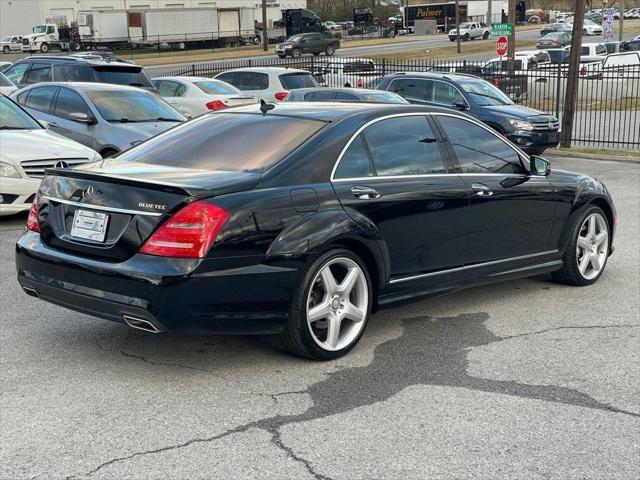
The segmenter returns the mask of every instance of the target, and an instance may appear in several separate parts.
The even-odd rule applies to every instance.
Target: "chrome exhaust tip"
[[[39,298],[39,294],[38,293],[35,289],[28,287],[23,287],[23,291],[28,295],[37,298]]]
[[[147,320],[127,315],[123,315],[122,318],[127,324],[129,326],[133,328],[142,330],[148,332],[154,333],[158,333],[161,331],[157,327]]]

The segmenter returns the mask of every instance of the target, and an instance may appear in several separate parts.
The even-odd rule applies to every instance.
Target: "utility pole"
[[[572,134],[574,115],[577,99],[577,93],[579,77],[580,59],[581,44],[584,21],[585,3],[583,0],[576,0],[569,64],[561,126],[561,131],[560,146],[563,148],[570,148]],[[562,81],[559,77],[556,81]]]
[[[262,0],[262,39],[263,49],[265,52],[268,51],[269,42],[267,28],[268,27],[267,22],[267,0]]]
[[[492,26],[492,0],[488,0],[487,14],[487,18],[486,22],[488,27],[491,28]]]
[[[508,67],[509,75],[511,76],[514,74],[515,68],[516,26],[516,0],[509,0],[508,7],[508,21],[512,26],[512,33],[508,41]],[[577,2],[582,2],[585,0],[577,0]]]
[[[625,0],[620,0],[619,15],[619,30],[618,37],[619,41],[623,41],[624,16],[625,4]]]
[[[456,22],[457,52],[459,54],[461,54],[460,35],[460,20],[459,5],[459,1],[455,0],[455,16]]]

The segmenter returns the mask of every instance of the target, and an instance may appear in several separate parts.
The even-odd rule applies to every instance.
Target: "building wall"
[[[47,17],[53,15],[65,15],[69,22],[76,20],[78,11],[87,10],[166,8],[197,8],[208,7],[227,8],[248,7],[256,9],[256,20],[261,21],[261,0],[0,0],[0,35],[22,35],[30,32],[33,25],[44,22]],[[308,0],[267,0],[268,7],[267,12],[269,24],[281,17],[280,10],[290,8],[306,8]]]

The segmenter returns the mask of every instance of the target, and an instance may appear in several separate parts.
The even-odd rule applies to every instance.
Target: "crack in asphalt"
[[[132,354],[123,351],[119,351],[120,354],[126,357],[134,358],[139,359],[146,363],[153,365],[168,366],[185,369],[198,371],[213,374],[210,370],[173,363],[158,362],[151,360],[144,356]],[[213,375],[220,376],[215,374]]]
[[[196,443],[211,442],[235,433],[241,433],[253,428],[265,430],[272,435],[272,443],[287,453],[288,457],[302,464],[316,479],[323,480],[329,478],[314,471],[310,462],[285,445],[279,429],[287,425],[303,422],[307,422],[342,413],[387,400],[409,386],[418,385],[446,386],[545,401],[601,410],[640,418],[637,413],[617,408],[609,404],[601,402],[578,390],[551,385],[539,385],[475,377],[467,374],[467,353],[470,349],[484,346],[492,343],[564,329],[636,328],[640,325],[603,325],[558,327],[520,335],[501,337],[492,333],[484,324],[489,317],[485,312],[438,318],[418,317],[403,320],[404,331],[402,335],[379,345],[375,348],[373,361],[366,366],[339,370],[328,373],[325,379],[310,386],[305,390],[258,395],[271,397],[277,403],[277,396],[294,393],[310,395],[313,405],[303,413],[294,415],[278,415],[253,421],[210,437],[193,439],[180,444],[139,452],[106,461],[87,473],[70,476],[69,479],[92,475],[107,466],[143,455],[158,453],[183,448]]]
[[[553,331],[565,330],[584,329],[598,329],[621,328],[636,328],[640,327],[640,324],[615,324],[611,325],[604,325],[582,326],[567,326],[551,328],[532,332],[509,336],[499,337],[503,340],[506,340],[530,336],[542,334]]]

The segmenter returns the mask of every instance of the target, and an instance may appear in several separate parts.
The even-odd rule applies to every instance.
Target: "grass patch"
[[[473,41],[461,42],[461,54],[457,53],[456,43],[452,41],[451,45],[430,48],[410,49],[403,52],[392,54],[379,54],[369,55],[368,58],[379,59],[384,58],[390,60],[413,60],[421,59],[428,60],[461,59],[471,54],[475,54],[491,52],[495,52],[495,42],[490,41],[474,40]],[[516,49],[535,48],[535,41],[531,40],[518,40],[516,43]]]

